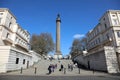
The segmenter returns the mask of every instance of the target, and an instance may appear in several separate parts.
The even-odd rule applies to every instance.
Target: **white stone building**
[[[0,72],[4,72],[20,69],[21,67],[23,68],[27,68],[32,65],[32,59],[31,61],[32,57],[30,53],[29,55],[29,44],[30,36],[29,32],[23,29],[22,28],[16,21],[16,20],[15,16],[11,13],[9,9],[4,8],[0,8]]]
[[[84,65],[89,68],[92,69],[100,70],[105,71],[107,71],[109,73],[116,73],[120,71],[120,10],[109,10],[100,18],[99,22],[94,29],[90,30],[87,34],[86,39],[87,37],[87,49],[88,53],[84,56],[84,58],[79,56],[79,58],[76,57],[79,62],[82,63],[84,62],[83,66]],[[82,59],[81,61],[79,60]],[[82,60],[83,62],[81,62]]]

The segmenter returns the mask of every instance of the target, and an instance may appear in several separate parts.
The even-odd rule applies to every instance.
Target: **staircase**
[[[21,74],[21,70],[8,73],[7,74],[7,75],[34,75],[45,76],[49,76],[47,75],[48,71],[48,66],[51,64],[55,64],[53,65],[57,64],[57,69],[53,70],[55,71],[51,73],[50,76],[74,76],[78,75],[76,76],[82,75],[105,75],[105,73],[97,72],[96,72],[93,74],[93,71],[85,70],[84,69],[80,69],[80,75],[79,73],[79,69],[78,68],[74,68],[73,71],[68,70],[68,64],[72,63],[72,60],[51,60],[53,61],[47,60],[42,60],[40,61],[33,66],[29,68],[22,71],[22,74]],[[62,63],[65,69],[66,68],[65,74],[64,71],[59,71],[61,65]],[[36,75],[35,72],[35,68],[36,70]]]

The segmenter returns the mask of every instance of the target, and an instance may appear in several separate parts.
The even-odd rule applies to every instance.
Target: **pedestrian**
[[[75,67],[78,68],[77,62],[76,64],[75,62]]]
[[[68,70],[70,70],[70,64],[68,64]]]
[[[51,71],[52,70],[53,73],[55,68],[55,67],[52,63]]]
[[[55,64],[55,69],[57,69],[57,64]]]
[[[49,58],[50,61],[52,61],[52,58]]]
[[[64,67],[62,63],[61,65],[61,70],[62,72]]]
[[[48,68],[49,73],[47,74],[51,74],[52,70],[51,71],[51,66],[52,68],[51,63]]]
[[[71,71],[73,71],[73,65],[72,64],[70,65]]]

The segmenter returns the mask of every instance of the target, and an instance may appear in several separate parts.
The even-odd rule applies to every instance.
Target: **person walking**
[[[68,64],[68,70],[70,70],[70,64]]]
[[[73,71],[73,64],[70,65],[71,71]]]
[[[62,63],[61,65],[61,70],[62,72],[64,67]]]
[[[52,68],[51,63],[48,68],[49,73],[47,74],[51,74],[52,70],[50,69]]]
[[[51,71],[52,70],[53,73],[55,68],[55,67],[52,63]]]
[[[55,69],[57,69],[57,64],[55,64]]]

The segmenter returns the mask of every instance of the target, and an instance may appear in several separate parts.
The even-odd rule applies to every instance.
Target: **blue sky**
[[[120,10],[120,0],[0,0],[0,7],[3,8],[9,8],[14,15],[16,16],[17,20],[18,23],[25,29],[29,31],[32,36],[33,33],[38,34],[45,32],[51,33],[55,43],[56,31],[56,22],[55,22],[57,14],[59,13],[61,17],[62,22],[61,25],[61,50],[63,54],[64,55],[68,54],[70,51],[69,47],[70,48],[75,37],[76,38],[80,38],[86,34],[89,30],[96,26],[101,16],[108,10]]]

